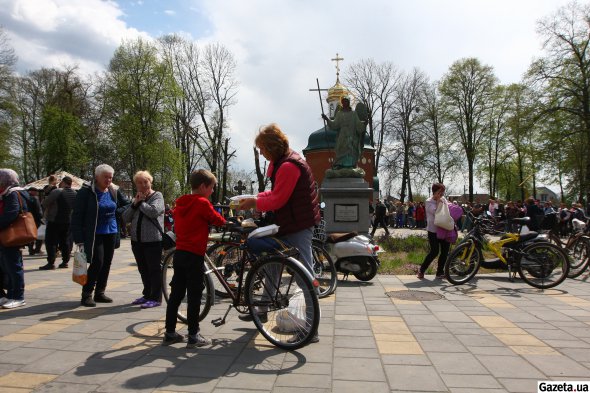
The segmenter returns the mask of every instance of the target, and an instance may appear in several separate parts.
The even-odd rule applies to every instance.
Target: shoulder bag
[[[162,246],[164,250],[168,250],[172,248],[176,247],[176,234],[172,231],[164,232],[158,221],[140,212],[140,214],[143,214],[144,218],[146,218],[157,228],[160,233],[162,237]],[[148,200],[152,197],[150,196]]]
[[[22,198],[19,192],[15,191],[17,193],[20,209],[16,219],[6,228],[0,231],[0,244],[5,247],[20,247],[28,244],[37,239],[37,227],[32,213],[23,211],[23,207]]]
[[[443,200],[438,203],[437,208],[435,212],[434,223],[435,226],[442,228],[449,231],[454,229],[455,223],[453,219],[450,214],[448,204]]]

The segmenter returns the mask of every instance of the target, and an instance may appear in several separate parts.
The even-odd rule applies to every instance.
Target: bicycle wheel
[[[518,272],[521,278],[528,284],[534,287],[544,289],[555,287],[565,280],[569,271],[569,260],[564,251],[559,247],[549,243],[541,242],[543,243],[534,243],[527,246],[522,250],[526,255],[522,256],[518,264]]]
[[[281,256],[273,256],[257,263],[250,270],[246,279],[245,290],[245,299],[256,327],[267,340],[276,346],[285,349],[296,349],[305,345],[316,335],[320,317],[320,311],[317,293],[312,283],[304,272],[305,268],[289,259]]]
[[[444,273],[447,280],[451,283],[455,285],[465,284],[475,276],[480,266],[482,258],[481,250],[477,246],[474,241],[468,239],[468,241],[461,243],[455,247],[445,262],[444,269]]]
[[[581,275],[587,269],[590,262],[590,238],[586,236],[582,236],[574,240],[574,242],[565,250],[569,258],[570,266],[569,272],[567,276],[569,278],[575,278]]]
[[[204,274],[204,280],[203,291],[201,299],[201,305],[199,311],[199,321],[201,321],[205,318],[214,302],[214,298],[213,281],[209,274]],[[171,289],[171,283],[173,272],[173,261],[175,249],[167,254],[162,265],[162,290],[165,301],[168,302]],[[187,323],[187,298],[186,294],[179,307],[177,314],[178,319],[183,323]]]
[[[211,247],[211,253],[207,250],[207,254],[214,263],[215,266],[219,268],[224,267],[220,271],[231,288],[237,290],[238,286],[238,281],[240,270],[243,265],[242,258],[243,251],[238,246],[219,243]],[[215,294],[221,298],[229,298],[230,296],[217,278],[214,282]]]
[[[338,280],[337,279],[337,273],[335,265],[327,251],[322,246],[317,244],[314,242],[312,246],[313,264],[314,277],[319,281],[319,288],[318,295],[320,299],[328,296],[336,290]]]

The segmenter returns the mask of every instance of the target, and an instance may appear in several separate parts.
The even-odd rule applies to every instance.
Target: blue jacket
[[[96,231],[98,211],[98,202],[97,195],[94,189],[94,183],[85,183],[77,193],[72,214],[71,229],[75,244],[83,243],[88,263],[92,261]],[[120,213],[131,203],[120,191],[118,187],[111,185],[108,190],[117,204],[117,211]],[[120,236],[118,231],[117,235],[115,248],[120,247]]]

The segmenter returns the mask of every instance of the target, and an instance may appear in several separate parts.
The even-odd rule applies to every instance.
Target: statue
[[[350,105],[350,99],[344,96],[341,100],[342,108],[335,113],[334,120],[329,119],[324,113],[321,117],[326,121],[329,127],[337,132],[337,138],[335,148],[335,158],[331,169],[326,170],[326,178],[352,177],[357,178],[363,178],[365,174],[364,170],[358,167],[357,163],[363,151],[363,142],[368,116],[366,106],[360,103],[356,107],[354,112]]]

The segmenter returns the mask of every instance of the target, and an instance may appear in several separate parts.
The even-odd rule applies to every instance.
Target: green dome
[[[326,126],[325,128],[323,127],[317,130],[310,135],[308,139],[308,143],[307,147],[303,149],[303,153],[309,153],[307,152],[318,150],[333,149],[335,145],[336,138],[337,132],[333,130]],[[375,150],[371,143],[368,133],[365,133],[364,138],[364,149],[370,149]]]

